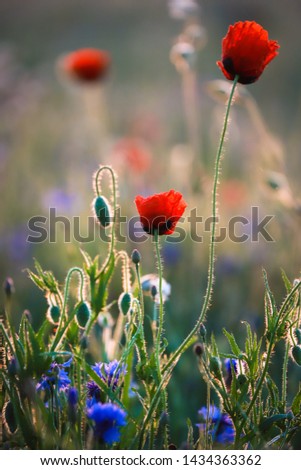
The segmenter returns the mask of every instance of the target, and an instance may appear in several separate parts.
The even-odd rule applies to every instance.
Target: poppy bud
[[[50,306],[47,313],[47,317],[50,322],[56,325],[59,323],[60,315],[60,309],[57,305],[54,305]]]
[[[196,60],[196,54],[195,47],[189,42],[177,42],[172,48],[170,54],[170,60],[175,66],[178,72],[182,73],[187,71],[193,68],[195,64]]]
[[[217,379],[221,380],[222,376],[221,371],[221,363],[218,357],[213,356],[210,358],[210,362],[209,367],[211,372]]]
[[[83,300],[76,308],[76,319],[79,326],[79,327],[84,329],[90,317],[90,313],[91,314],[89,305],[85,302]]]
[[[111,212],[109,203],[107,199],[103,196],[99,196],[95,198],[94,203],[94,207],[95,215],[99,222],[101,226],[105,228],[109,226],[111,223]]]
[[[138,265],[139,264],[141,260],[141,256],[140,252],[136,249],[134,249],[131,255],[132,262],[136,265]]]
[[[297,365],[301,366],[301,347],[299,345],[295,345],[292,349],[292,354],[293,358]]]
[[[296,328],[294,332],[295,336],[297,340],[298,345],[300,345],[301,343],[301,329],[297,328]]]
[[[203,355],[204,351],[204,347],[202,343],[199,342],[194,345],[193,350],[196,355],[196,356],[201,357]]]
[[[237,383],[239,388],[242,389],[242,388],[247,382],[247,377],[243,374],[239,374],[237,377]]]
[[[132,295],[129,293],[125,292],[120,295],[118,302],[119,308],[122,313],[122,314],[126,316],[129,312],[131,308],[132,300]]]
[[[5,293],[7,297],[9,297],[15,292],[14,283],[13,279],[11,277],[7,277],[3,284],[3,288]]]
[[[25,311],[24,309],[23,315],[26,316],[27,319],[30,324],[32,321],[32,316],[30,311],[26,309]]]
[[[151,288],[151,295],[154,300],[156,296],[158,292],[157,293],[157,289],[156,285],[153,285]]]
[[[201,338],[205,343],[206,339],[206,336],[207,332],[205,327],[203,323],[201,323],[200,327],[199,332]]]

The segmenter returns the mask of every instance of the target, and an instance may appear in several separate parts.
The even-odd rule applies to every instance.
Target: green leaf
[[[299,415],[301,410],[301,387],[300,389],[297,393],[293,400],[292,405],[292,411],[294,415]]]
[[[35,285],[43,291],[45,291],[45,287],[46,287],[43,281],[43,279],[38,276],[31,271],[29,270],[27,270],[28,275],[29,277]]]
[[[238,357],[242,354],[241,350],[237,344],[234,336],[231,332],[230,334],[224,327],[223,332],[224,334],[227,338],[230,345],[232,351],[234,355]]]
[[[282,268],[281,273],[282,277],[286,290],[287,294],[291,291],[292,287],[292,284],[288,278],[284,270]]]
[[[186,422],[188,429],[187,436],[187,440],[188,448],[194,449],[194,435],[193,426],[191,421],[190,418],[187,418]]]
[[[272,427],[274,423],[277,423],[286,419],[288,415],[284,414],[277,414],[272,416],[271,416],[261,421],[261,422],[259,425],[259,430],[264,433],[265,432],[266,432]]]

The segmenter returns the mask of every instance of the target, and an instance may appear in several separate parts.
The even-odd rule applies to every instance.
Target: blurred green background
[[[118,173],[121,212],[128,217],[136,215],[133,201],[136,194],[149,194],[174,188],[181,191],[189,206],[187,212],[196,207],[199,215],[209,216],[213,163],[224,111],[222,87],[226,85],[216,64],[221,55],[221,41],[229,25],[239,20],[256,20],[268,30],[271,39],[277,39],[281,47],[279,55],[269,66],[256,84],[243,88],[232,111],[232,120],[225,155],[220,193],[221,226],[236,214],[249,218],[252,206],[260,206],[260,217],[269,214],[275,217],[267,227],[275,242],[258,241],[239,244],[227,239],[218,245],[215,290],[212,307],[208,317],[207,330],[216,334],[221,350],[228,351],[221,331],[223,326],[244,339],[242,320],[248,320],[261,334],[263,327],[263,284],[261,270],[265,267],[278,302],[284,294],[281,267],[292,280],[300,275],[300,187],[301,69],[299,39],[301,6],[298,0],[279,1],[267,0],[198,0],[199,10],[187,20],[172,17],[167,1],[159,0],[50,0],[0,0],[0,270],[2,282],[8,275],[14,279],[16,289],[14,307],[16,322],[25,308],[31,311],[36,328],[45,316],[46,301],[24,272],[26,267],[33,268],[33,259],[37,258],[45,269],[51,269],[62,283],[68,268],[81,262],[80,246],[93,255],[106,253],[106,245],[99,241],[82,244],[75,241],[64,243],[62,225],[57,225],[57,243],[30,244],[26,241],[30,232],[27,225],[29,219],[37,214],[48,217],[49,207],[56,207],[57,215],[80,217],[82,235],[86,233],[93,193],[91,176],[100,163],[112,164]],[[195,322],[205,292],[209,236],[207,232],[202,243],[192,242],[189,236],[180,244],[163,242],[164,278],[172,285],[172,295],[166,306],[166,332],[171,350],[176,347]],[[197,409],[205,404],[205,389],[192,351],[188,351],[176,369],[170,388],[171,436],[177,443],[186,439],[186,417],[197,423]],[[94,47],[110,51],[112,62],[109,78],[98,87],[75,86],[58,70],[58,59],[65,53],[83,47]],[[175,43],[187,40],[187,27],[195,26],[200,37],[194,68],[188,76],[178,71],[170,60],[170,50]],[[143,274],[156,271],[152,244],[149,240],[142,244],[130,242],[118,245],[129,252],[135,247],[141,250]],[[115,150],[124,139],[134,139],[141,147],[140,160]],[[301,374],[291,363],[289,373],[289,393],[294,394]],[[119,296],[121,285],[118,272],[113,280],[111,298]],[[273,368],[280,381],[281,372],[276,360]],[[202,235],[204,226],[200,225],[197,234]],[[186,115],[183,103],[183,93],[186,97]]]

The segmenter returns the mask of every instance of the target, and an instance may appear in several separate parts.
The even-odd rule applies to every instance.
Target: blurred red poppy
[[[153,235],[156,231],[160,235],[165,235],[172,234],[174,231],[177,223],[183,214],[187,205],[183,198],[182,194],[171,189],[170,191],[156,194],[145,198],[139,195],[135,199],[136,206],[139,214],[141,223],[145,232]]]
[[[222,42],[222,59],[216,63],[220,68],[227,79],[234,80],[235,76],[239,76],[238,82],[244,84],[249,84],[255,82],[260,76],[267,65],[278,53],[279,45],[276,41],[268,39],[268,32],[261,27],[260,25],[253,21],[247,21],[243,22],[238,22],[230,26],[227,33]]]
[[[111,61],[109,53],[105,51],[91,48],[87,48],[85,49],[80,49],[66,55],[62,60],[62,67],[65,72],[73,78],[83,82],[93,82],[101,80],[107,74]]]
[[[118,141],[113,149],[113,154],[119,159],[124,162],[125,166],[130,169],[137,173],[141,173],[147,171],[151,167],[152,156],[144,142],[140,139],[134,138],[124,138]]]

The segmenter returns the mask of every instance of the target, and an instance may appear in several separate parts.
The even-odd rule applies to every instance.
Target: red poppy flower
[[[220,68],[227,79],[234,80],[235,76],[239,76],[238,82],[244,84],[249,84],[255,82],[260,76],[267,65],[278,53],[279,45],[276,41],[268,39],[268,32],[261,27],[260,25],[253,21],[247,21],[243,22],[238,22],[230,26],[227,33],[222,42],[222,59],[216,63]]]
[[[182,194],[171,189],[170,191],[153,195],[145,198],[139,195],[135,199],[136,206],[140,216],[140,220],[144,230],[146,232],[153,235],[157,231],[159,235],[165,235],[172,234],[174,231],[177,223],[184,212],[187,205],[183,198]]]
[[[100,80],[106,75],[110,64],[110,56],[106,51],[90,48],[85,49],[81,49],[73,52],[65,56],[62,60],[62,66],[65,72],[71,76],[71,77],[84,82],[92,82]]]

